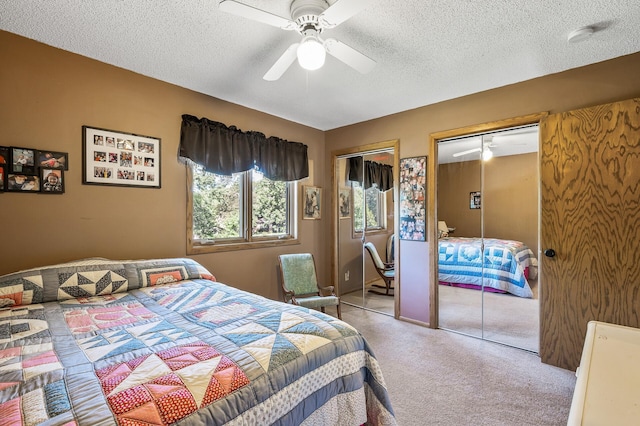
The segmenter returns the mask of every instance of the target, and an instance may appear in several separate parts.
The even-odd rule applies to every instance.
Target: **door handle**
[[[552,258],[553,257],[557,254],[556,253],[554,249],[546,249],[544,252],[545,256]]]

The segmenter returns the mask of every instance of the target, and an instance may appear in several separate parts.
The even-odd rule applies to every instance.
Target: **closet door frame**
[[[437,221],[437,192],[438,185],[437,178],[438,156],[438,140],[458,138],[474,134],[491,132],[521,126],[539,124],[544,117],[548,116],[547,112],[534,114],[454,129],[430,134],[429,139],[428,172],[428,181],[431,182],[428,197],[428,205],[427,209],[430,239],[433,243],[429,244],[429,269],[431,273],[429,288],[429,327],[435,329],[439,328],[439,299],[437,258],[438,254]]]
[[[392,149],[394,153],[393,166],[394,186],[393,193],[394,201],[393,205],[394,211],[394,229],[398,229],[398,210],[399,202],[398,198],[399,160],[399,139],[395,139],[333,151],[331,154],[332,165],[331,194],[331,207],[332,233],[331,256],[331,275],[334,285],[338,285],[339,281],[339,252],[338,247],[339,233],[338,196],[338,191],[339,183],[336,174],[336,164],[339,158],[343,156],[360,153],[388,149]],[[400,315],[400,278],[399,267],[396,267],[394,286],[394,318],[398,319]],[[399,259],[399,244],[395,244],[395,259]],[[338,287],[336,290],[339,295],[340,290]],[[365,258],[363,256],[363,267]]]

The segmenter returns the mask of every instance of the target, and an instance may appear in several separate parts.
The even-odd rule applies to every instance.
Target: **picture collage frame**
[[[64,173],[68,168],[68,153],[15,146],[0,146],[0,192],[62,194],[66,191],[64,185],[65,180]]]
[[[104,185],[149,188],[161,188],[161,142],[159,138],[87,126],[83,126],[83,184]]]
[[[399,236],[400,240],[426,241],[426,170],[427,156],[405,158],[400,160],[400,225]]]

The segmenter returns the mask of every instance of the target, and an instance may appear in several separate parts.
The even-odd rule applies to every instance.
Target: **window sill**
[[[371,229],[366,231],[366,236],[375,235],[387,234],[391,233],[387,228],[379,228],[375,229]],[[356,231],[355,233],[354,231],[352,238],[355,239],[361,239],[362,235],[362,231]]]
[[[187,248],[187,254],[192,255],[230,251],[237,251],[241,250],[265,248],[300,244],[299,239],[295,238],[287,238],[289,239],[269,240],[246,242],[221,242],[206,244],[196,242],[188,241]]]

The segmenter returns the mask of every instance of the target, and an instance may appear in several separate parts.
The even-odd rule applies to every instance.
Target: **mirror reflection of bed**
[[[522,128],[438,142],[437,214],[438,227],[439,327],[536,352],[539,342],[538,227],[538,137],[537,126]],[[492,151],[492,158],[482,159],[484,151]]]

